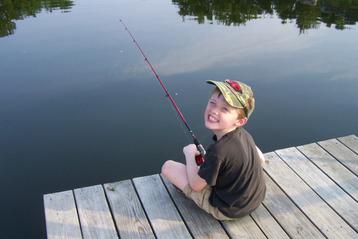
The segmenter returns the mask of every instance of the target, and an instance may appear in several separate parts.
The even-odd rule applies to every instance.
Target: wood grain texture
[[[268,238],[277,239],[285,239],[289,238],[289,237],[279,224],[272,216],[266,208],[261,204],[255,211],[251,213],[252,218],[254,219],[257,224]]]
[[[131,180],[127,180],[118,182],[105,184],[104,187],[115,222],[118,229],[119,233],[121,239],[125,239],[148,238],[148,239],[155,238],[154,234],[147,219]]]
[[[47,237],[49,239],[78,239],[82,238],[80,226],[79,222],[75,203],[73,193],[72,191],[66,191],[62,192],[54,193],[44,195],[44,203],[46,223]]]
[[[114,223],[105,197],[104,191],[101,185],[97,185],[95,186],[87,187],[74,190],[76,203],[77,203],[78,210],[83,236],[86,239],[91,238],[95,239],[108,238],[118,238]]]
[[[358,202],[358,177],[355,175],[338,161],[334,158],[318,145],[315,143],[310,144],[297,147],[299,151],[303,153],[308,159],[318,167],[348,193],[354,199]]]
[[[348,135],[350,136],[340,137],[337,139],[357,154],[358,154],[358,137],[355,135]]]
[[[162,178],[170,194],[179,210],[189,229],[194,238],[210,238],[214,239],[219,238],[229,238],[225,231],[217,220],[207,213],[198,207],[192,200],[188,198],[178,189],[166,179],[163,176]]]
[[[78,239],[83,238],[212,238],[331,238],[358,238],[358,138],[355,134],[335,139],[326,140],[293,148],[288,148],[265,154],[268,163],[264,164],[265,177],[267,189],[264,201],[256,210],[249,215],[236,220],[219,222],[198,207],[179,190],[157,174],[113,183],[108,183],[103,186],[99,185],[51,194],[43,195],[46,222],[47,238],[53,239],[62,238]]]
[[[356,154],[337,140],[335,139],[329,139],[331,140],[327,140],[318,142],[318,144],[332,155],[339,161],[349,169],[357,176],[358,176],[358,155]]]
[[[352,227],[358,232],[358,203],[354,200],[345,192],[332,180],[327,176],[318,168],[313,164],[300,152],[295,148],[286,148],[288,149],[277,150],[276,152],[284,162],[286,162],[297,175],[302,179],[328,204]]]
[[[155,234],[159,238],[192,238],[174,204],[169,195],[158,174],[154,175],[136,178],[133,179],[134,184],[151,224]]]
[[[226,230],[230,236],[230,238],[235,238],[239,239],[244,238],[254,238],[261,239],[266,238],[262,231],[260,229],[256,224],[252,218],[249,215],[235,220],[226,221],[222,221],[222,223]]]
[[[329,238],[357,238],[357,233],[335,212],[309,187],[304,183],[302,179],[295,174],[275,153],[269,153],[264,155],[269,159],[270,163],[264,166],[266,171],[280,187],[310,219],[320,230],[323,234]]]
[[[267,186],[266,196],[263,202],[264,205],[275,218],[288,235],[292,238],[298,238],[302,239],[311,238],[325,238],[315,225],[311,223],[311,222],[307,217],[287,196],[271,178],[265,173],[266,186]]]

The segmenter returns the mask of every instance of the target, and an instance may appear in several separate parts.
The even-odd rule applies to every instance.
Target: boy
[[[249,86],[238,81],[226,80],[224,82],[214,81],[207,82],[216,86],[209,100],[204,115],[204,121],[207,128],[213,131],[215,143],[208,148],[204,163],[199,168],[195,162],[195,155],[200,154],[194,144],[187,145],[183,150],[186,161],[186,165],[170,160],[165,162],[162,168],[162,175],[182,191],[187,197],[192,199],[198,206],[219,220],[228,220],[237,218],[248,214],[257,208],[264,199],[266,190],[261,164],[263,161],[263,156],[260,150],[256,146],[250,134],[243,128],[254,109],[254,99],[252,90]]]

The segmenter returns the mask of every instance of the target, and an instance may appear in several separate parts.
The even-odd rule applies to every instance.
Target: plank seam
[[[347,194],[355,201],[358,202],[358,200],[357,200],[347,191],[335,180],[330,176],[322,169],[312,160],[302,151],[298,148],[297,147],[301,147],[299,146],[298,146],[295,148],[302,154],[314,165],[329,178],[334,182]],[[317,146],[323,149],[320,145],[315,143]]]
[[[223,221],[217,220],[227,235],[230,239],[234,238],[230,235],[230,233],[225,229],[227,228],[223,225]]]
[[[117,227],[114,215],[113,210],[110,203],[109,202],[109,201],[105,188],[103,184],[101,184],[102,188],[103,189],[106,201],[107,204],[111,215],[112,221],[114,225],[115,229],[117,233],[118,238],[120,238],[119,229]]]
[[[150,219],[146,211],[143,203],[137,190],[133,181],[133,179],[130,180],[130,181],[133,187],[138,198],[144,213],[150,226],[154,236],[156,237],[154,238],[158,238],[158,236],[157,236],[151,221],[150,220]]]
[[[357,230],[344,218],[342,216],[339,212],[337,212],[335,208],[329,203],[315,190],[297,173],[296,172],[293,168],[288,165],[284,159],[279,156],[280,155],[276,153],[276,151],[274,152],[277,154],[281,161],[283,161],[291,170],[295,174],[313,191],[326,205],[332,209],[334,213],[335,213],[350,227],[355,231],[357,232]],[[335,184],[337,184],[334,181],[332,182]],[[306,158],[306,157],[304,154],[303,156]]]
[[[74,190],[71,190],[72,195],[73,195],[75,207],[76,208],[76,212],[79,223],[81,235],[82,238],[84,238],[83,234],[82,225],[79,214],[77,202],[76,196],[74,192]]]
[[[300,208],[293,200],[278,183],[278,182],[274,180],[268,172],[264,169],[264,172],[265,170],[267,176],[272,180],[284,194],[296,207],[297,209],[301,211],[304,216],[311,222],[313,226],[315,226],[320,233],[325,237],[328,238],[322,231],[311,219],[303,210],[303,209]]]
[[[193,238],[195,238],[183,216],[174,200],[167,187],[163,180],[162,176],[163,175],[159,174],[159,177],[167,192],[174,205],[178,212],[187,229],[189,233],[192,237]]]
[[[351,151],[355,154],[358,155],[358,152],[357,152],[354,150],[349,146],[342,141],[338,138],[336,138],[337,140]],[[348,136],[350,136],[349,134]],[[345,137],[347,137],[346,135]]]
[[[327,150],[322,146],[321,145],[319,142],[317,142],[320,147],[335,159],[346,168],[356,176],[358,177],[358,174],[357,174],[351,169],[347,166],[340,160]],[[349,147],[348,149],[350,150]]]
[[[262,206],[266,209],[271,216],[277,223],[279,225],[289,238],[292,238],[282,225],[281,225],[279,221],[270,211],[264,203],[265,202],[262,202]]]
[[[249,216],[251,217],[251,218],[260,230],[267,239],[268,237],[266,234],[256,221],[252,216],[251,214],[247,216]]]

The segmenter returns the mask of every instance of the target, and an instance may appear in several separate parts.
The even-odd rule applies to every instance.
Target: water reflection
[[[241,25],[251,20],[263,17],[267,15],[276,15],[281,19],[283,24],[290,22],[295,22],[301,33],[308,29],[318,28],[322,22],[328,27],[334,27],[341,30],[346,29],[348,25],[355,25],[358,19],[358,1],[346,0],[273,0],[269,1],[265,0],[253,1],[210,0],[172,0],[174,4],[179,7],[179,13],[183,18],[183,20],[190,19],[194,19],[200,24],[207,22],[212,24],[216,22],[225,25]]]
[[[0,0],[0,37],[2,37],[13,34],[16,28],[15,20],[22,20],[30,16],[34,17],[42,11],[51,12],[55,10],[59,10],[62,12],[68,12],[74,4],[72,0]]]
[[[295,22],[301,33],[308,29],[313,29],[317,28],[323,23],[328,27],[333,27],[341,30],[345,29],[350,25],[355,25],[358,19],[358,0],[274,0],[242,1],[238,0],[234,1],[230,0],[172,0],[173,4],[179,7],[179,15],[183,17],[183,20],[196,20],[200,25],[205,22],[239,26],[251,20],[273,15],[277,15],[281,19],[283,24]],[[42,11],[51,12],[55,10],[59,10],[63,12],[68,12],[74,4],[72,0],[0,0],[0,37],[2,37],[13,34],[16,28],[15,20],[21,20],[30,16],[34,17]]]

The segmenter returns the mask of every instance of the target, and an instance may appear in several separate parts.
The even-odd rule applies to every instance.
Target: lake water
[[[183,162],[182,147],[191,142],[160,86],[119,21],[123,19],[135,36],[180,106],[198,138],[207,146],[211,143],[211,133],[203,126],[203,111],[212,88],[205,80],[239,79],[252,86],[256,99],[256,109],[246,127],[264,153],[280,148],[304,144],[324,139],[358,133],[357,121],[358,117],[358,35],[356,23],[358,19],[358,1],[259,1],[251,4],[246,1],[112,0],[18,1],[0,1],[0,135],[1,223],[0,238],[45,238],[45,225],[42,194],[158,173],[163,162],[169,158]]]

